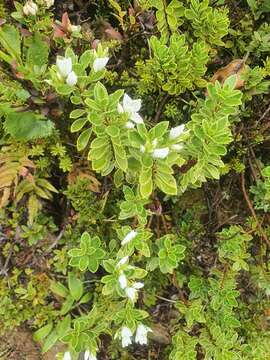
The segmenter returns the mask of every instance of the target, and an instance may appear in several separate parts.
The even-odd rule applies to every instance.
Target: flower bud
[[[58,57],[56,61],[56,63],[57,69],[60,75],[65,78],[66,77],[72,72],[72,60],[69,56],[69,58],[64,58],[62,59]]]
[[[73,86],[76,85],[77,81],[77,76],[73,70],[72,72],[70,72],[66,80],[66,82],[69,86]]]
[[[34,16],[37,14],[38,8],[37,4],[32,1],[33,0],[28,0],[25,4],[23,8],[23,13],[27,16],[31,15]]]

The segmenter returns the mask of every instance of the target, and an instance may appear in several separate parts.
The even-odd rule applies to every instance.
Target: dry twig
[[[269,248],[270,248],[270,242],[261,225],[259,221],[258,220],[256,213],[251,202],[246,190],[245,183],[245,175],[243,171],[241,174],[241,186],[244,197],[250,211],[255,221],[263,239],[265,241]]]

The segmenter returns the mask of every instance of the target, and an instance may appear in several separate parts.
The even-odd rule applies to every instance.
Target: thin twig
[[[9,252],[4,265],[0,272],[0,276],[1,275],[7,276],[8,265],[10,261],[11,256],[13,252],[13,246],[9,251]]]
[[[241,174],[241,186],[244,197],[250,211],[255,221],[260,232],[262,237],[270,249],[270,242],[261,225],[259,221],[258,220],[257,216],[250,200],[246,190],[245,183],[245,175],[243,171]]]
[[[154,295],[156,296],[156,298],[163,300],[167,302],[173,303],[173,304],[177,303],[177,301],[169,299],[166,298],[158,295]]]
[[[261,122],[270,111],[270,104],[269,106],[262,115],[259,119],[258,122]]]
[[[47,253],[48,253],[56,246],[57,246],[58,243],[64,234],[64,233],[66,229],[66,225],[64,225],[62,229],[58,235],[55,240],[48,248],[46,252]]]
[[[156,114],[154,118],[154,123],[157,123],[159,120],[161,116],[163,109],[166,104],[167,101],[169,97],[169,95],[167,92],[162,99],[158,107]]]
[[[163,225],[164,229],[166,234],[168,234],[168,229],[167,225],[166,220],[163,214],[160,215]]]

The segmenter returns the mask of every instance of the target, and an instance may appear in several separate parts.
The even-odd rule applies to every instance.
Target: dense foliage
[[[92,2],[81,0],[55,2],[51,0],[2,1],[0,5],[0,314],[1,333],[23,326],[30,330],[43,355],[62,344],[57,359],[151,359],[187,360],[204,359],[226,360],[243,359],[268,360],[270,345],[270,217],[269,107],[270,45],[270,7],[267,0],[226,1],[222,0],[178,0],[104,1]],[[9,357],[0,345],[0,356]]]

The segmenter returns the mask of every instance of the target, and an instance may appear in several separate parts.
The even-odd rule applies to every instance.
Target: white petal
[[[88,350],[86,350],[84,354],[84,360],[89,360],[90,355],[90,351]]]
[[[131,338],[127,337],[123,337],[122,340],[122,346],[123,348],[128,346],[132,344],[132,342]]]
[[[116,267],[119,267],[123,265],[129,260],[129,256],[127,256],[123,258],[117,263]]]
[[[128,121],[125,126],[126,128],[131,129],[135,127],[135,124],[129,121]]]
[[[142,324],[139,324],[136,331],[135,342],[140,344],[141,345],[146,345],[147,343],[147,333],[153,330],[150,329],[150,328]]]
[[[129,114],[129,116],[130,120],[131,120],[137,124],[143,123],[144,122],[142,117],[136,112],[133,112]]]
[[[105,57],[101,58],[97,58],[94,60],[93,67],[94,71],[96,72],[100,71],[104,69],[109,60],[109,57]]]
[[[121,288],[124,289],[127,287],[127,279],[125,275],[123,274],[121,274],[118,279],[119,283]]]
[[[140,148],[140,152],[143,153],[145,152],[145,146],[141,145]]]
[[[163,148],[159,148],[154,150],[152,154],[153,158],[162,159],[166,158],[169,153],[169,148],[167,147]]]
[[[138,112],[140,110],[141,106],[141,99],[132,100],[129,96],[130,95],[124,94],[123,101],[123,105],[124,111],[129,113]]]
[[[130,337],[132,336],[132,332],[128,327],[124,326],[123,328],[122,326],[121,332],[121,336],[124,337]]]
[[[77,76],[73,70],[72,72],[70,72],[66,80],[66,82],[69,86],[73,86],[76,85],[78,79]]]
[[[56,65],[58,69],[58,71],[62,77],[67,77],[72,70],[72,60],[69,56],[69,58],[64,58],[62,59],[58,57],[56,61]]]
[[[122,343],[122,347],[125,347],[131,344],[132,344],[132,339],[131,341],[132,336],[132,332],[131,331],[128,327],[124,326],[123,328],[122,326],[121,333]]]
[[[97,360],[97,358],[94,354],[90,354],[89,359],[90,360]]]
[[[119,103],[118,102],[117,109],[118,113],[123,113],[124,111],[123,106]]]
[[[169,137],[171,140],[176,138],[180,136],[185,130],[185,125],[183,124],[181,125],[180,125],[171,129],[169,135]]]
[[[144,287],[144,283],[140,282],[135,282],[132,287],[136,289],[139,289]]]
[[[183,149],[183,144],[173,144],[171,147],[172,150],[179,151]]]
[[[137,236],[137,232],[133,230],[131,230],[124,238],[121,243],[121,245],[124,245],[128,243],[132,240]]]
[[[135,301],[137,293],[137,290],[135,288],[131,287],[127,287],[125,290],[127,297],[133,302]]]
[[[97,360],[97,359],[96,355],[95,355],[88,350],[87,349],[84,353],[84,360]]]
[[[121,331],[121,335],[122,339],[124,337],[132,337],[132,332],[127,326],[123,326],[125,327],[122,327]]]
[[[63,360],[72,360],[71,355],[69,351],[65,352],[64,355]]]

